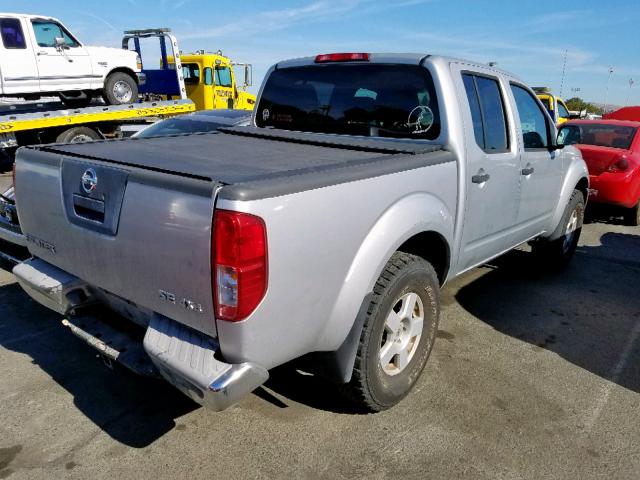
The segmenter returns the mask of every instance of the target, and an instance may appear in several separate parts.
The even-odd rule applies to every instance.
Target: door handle
[[[44,55],[48,55],[48,52],[44,51],[38,51],[37,54],[39,56]]]
[[[521,170],[521,174],[525,176],[532,175],[530,174],[534,173],[534,167],[527,167]]]
[[[486,173],[481,170],[477,174],[472,176],[472,183],[480,184],[484,183],[490,179],[490,174]]]

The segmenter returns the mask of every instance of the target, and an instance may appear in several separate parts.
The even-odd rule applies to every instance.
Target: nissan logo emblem
[[[98,179],[96,171],[92,168],[88,168],[83,174],[81,178],[81,184],[84,191],[89,194],[93,192],[96,188],[98,184]]]

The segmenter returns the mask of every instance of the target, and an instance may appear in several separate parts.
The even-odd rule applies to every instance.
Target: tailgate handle
[[[73,194],[73,206],[75,215],[84,219],[96,222],[103,223],[105,216],[105,205],[104,201],[94,199],[77,194]]]

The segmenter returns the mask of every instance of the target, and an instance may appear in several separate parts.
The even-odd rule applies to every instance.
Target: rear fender
[[[332,361],[332,373],[337,374],[344,381],[348,381],[351,375],[366,309],[368,305],[364,305],[384,267],[393,254],[404,243],[415,235],[425,232],[437,232],[450,244],[453,237],[454,219],[452,214],[440,199],[430,194],[420,193],[410,195],[401,199],[387,209],[371,228],[353,260],[329,319],[322,334],[322,339],[317,343],[334,345],[336,354]]]
[[[581,180],[586,181],[586,186],[588,189],[589,176],[587,167],[578,150],[571,147],[566,147],[563,153],[565,156],[564,160],[568,165],[557,205],[553,215],[547,228],[548,235],[545,239],[551,241],[557,239],[562,235],[562,229],[557,228],[561,220],[567,205],[572,194]],[[585,189],[585,203],[587,198]]]

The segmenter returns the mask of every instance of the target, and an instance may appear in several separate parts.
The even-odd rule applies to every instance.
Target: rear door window
[[[509,142],[504,105],[498,79],[470,73],[463,73],[463,80],[472,118],[474,134],[477,144],[488,153],[501,153],[507,151],[509,147]]]
[[[24,38],[22,27],[19,20],[14,18],[0,18],[0,34],[4,48],[9,49],[25,49],[26,47],[25,36]]]
[[[535,97],[527,89],[512,83],[511,87],[515,101],[519,116],[523,138],[524,149],[546,149],[549,144],[549,128],[546,116]]]
[[[267,80],[256,113],[256,124],[261,127],[272,127],[290,130],[369,136],[424,139],[433,140],[440,135],[440,120],[438,103],[432,79],[427,69],[412,65],[356,64],[325,64],[301,67],[283,68],[273,71]]]

